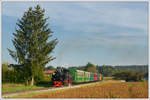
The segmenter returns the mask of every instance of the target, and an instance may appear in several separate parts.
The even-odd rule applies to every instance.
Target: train
[[[52,83],[54,87],[62,86],[66,86],[74,84],[85,83],[89,82],[102,81],[103,79],[103,75],[100,73],[87,72],[85,71],[74,69],[67,69],[59,67],[55,70],[55,71],[52,76]]]

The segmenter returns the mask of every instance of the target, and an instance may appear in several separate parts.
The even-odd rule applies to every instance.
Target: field
[[[113,77],[103,77],[103,79],[104,81],[113,80]]]
[[[8,83],[3,83],[2,86],[2,93],[16,92],[18,91],[31,90],[43,88],[42,86],[25,86],[24,84],[20,84]]]
[[[108,81],[106,82],[99,82],[91,85],[79,87],[77,88],[73,88],[58,90],[46,92],[39,93],[35,93],[23,95],[20,95],[12,98],[148,98],[148,82],[120,82],[112,81]]]

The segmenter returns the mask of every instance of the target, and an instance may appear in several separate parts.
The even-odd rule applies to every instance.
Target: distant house
[[[44,80],[46,80],[51,81],[52,75],[55,71],[56,70],[45,70],[44,72],[43,70],[44,76]]]
[[[56,71],[54,70],[46,70],[42,73],[47,74],[52,74]]]

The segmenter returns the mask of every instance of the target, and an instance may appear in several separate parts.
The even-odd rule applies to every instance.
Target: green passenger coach
[[[84,72],[85,79],[84,77],[85,80],[83,81],[88,82],[90,81],[90,72]]]
[[[95,81],[102,80],[102,78],[101,74],[98,74],[98,72],[96,78],[95,76],[96,80],[94,78],[94,73],[92,72],[88,72],[74,69],[70,69],[70,73],[71,73],[73,77],[73,81],[71,82],[78,83],[86,82]]]
[[[74,80],[73,80],[75,83],[84,82],[85,78],[84,75],[84,71],[72,69],[69,71],[72,73]]]
[[[90,81],[94,81],[94,73],[92,72],[90,72]]]

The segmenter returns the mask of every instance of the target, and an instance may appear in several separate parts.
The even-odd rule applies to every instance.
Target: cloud
[[[23,2],[2,2],[2,15],[5,16],[20,18],[23,14],[30,6],[34,7],[36,4],[40,4],[42,8],[45,8],[46,12],[46,16],[50,16],[50,19],[47,21],[50,23],[50,27],[55,34],[54,36],[58,38],[59,42],[56,48],[56,52],[55,53],[57,57],[56,63],[64,64],[64,62],[68,64],[65,58],[68,60],[65,55],[70,54],[73,58],[77,52],[75,51],[81,52],[81,56],[86,56],[82,53],[90,53],[91,48],[97,52],[99,48],[103,48],[102,52],[108,51],[108,54],[112,54],[118,59],[123,58],[127,59],[127,55],[132,55],[131,60],[126,63],[132,62],[134,58],[140,61],[140,59],[139,57],[143,54],[145,58],[147,54],[146,50],[148,45],[147,43],[148,39],[147,37],[148,35],[147,31],[148,29],[148,4],[144,2],[139,2],[141,3],[136,2],[130,3],[124,2],[120,3],[114,2],[85,2],[87,3],[79,2]],[[142,60],[141,62],[143,62],[146,60]],[[136,50],[133,49],[136,48]],[[90,58],[93,59],[95,58]]]
[[[25,2],[27,3],[22,2],[18,3],[14,2],[6,3],[8,2],[3,2],[2,4],[3,10],[2,8],[2,13],[3,15],[20,17],[21,16],[23,15],[24,11],[26,11],[30,6],[34,7],[36,4],[40,4],[41,6],[42,7],[46,9],[46,13],[48,17],[49,16],[53,19],[54,19],[56,23],[60,25],[64,25],[66,27],[66,31],[68,29],[76,28],[77,27],[76,26],[80,26],[79,24],[86,26],[86,25],[97,24],[97,23],[108,24],[118,25],[118,26],[134,28],[142,29],[143,31],[147,31],[147,26],[148,13],[145,13],[146,7],[144,10],[144,8],[146,5],[148,9],[148,5],[144,4],[139,5],[138,3],[133,4],[128,3],[105,3],[101,2],[95,3],[80,3],[62,2],[58,3],[48,2]],[[131,6],[135,6],[137,8],[131,8]],[[124,6],[122,7],[117,5],[122,5],[124,4]],[[139,10],[138,8],[140,7],[141,9]],[[74,26],[75,26],[75,27],[71,27]]]

